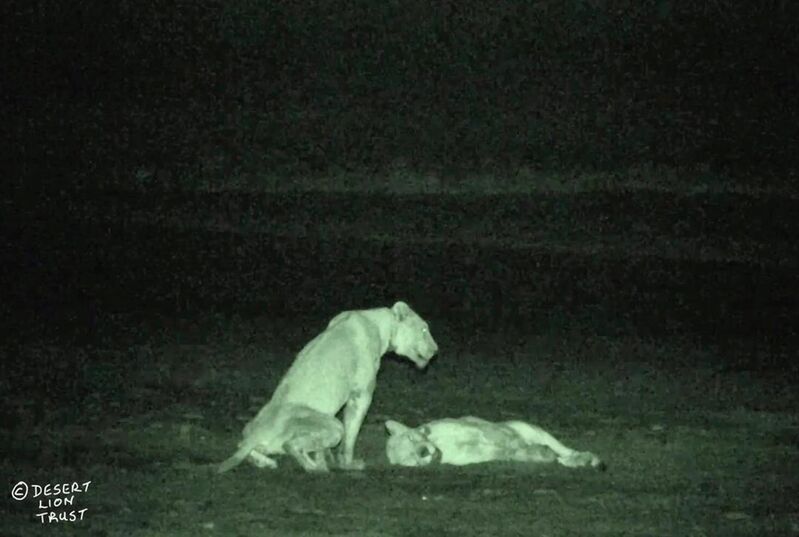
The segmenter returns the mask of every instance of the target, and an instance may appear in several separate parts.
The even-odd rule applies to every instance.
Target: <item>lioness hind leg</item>
[[[293,420],[287,424],[291,431],[291,436],[283,445],[284,450],[290,455],[307,471],[328,471],[328,466],[324,454],[340,443],[343,435],[343,425],[334,417],[318,413]]]
[[[337,460],[334,454],[332,449],[326,449],[321,452],[317,453],[324,458],[324,463],[329,466],[334,466],[337,464]]]
[[[325,472],[329,471],[329,467],[328,462],[332,459],[329,448],[325,449],[315,449],[308,450],[304,448],[302,441],[289,441],[284,446],[285,452],[293,457],[306,471],[313,472]]]
[[[509,421],[503,423],[517,432],[528,444],[544,446],[556,454],[558,463],[564,466],[572,468],[590,466],[595,468],[604,469],[605,465],[597,456],[589,452],[581,452],[573,449],[563,444],[547,431],[538,426],[520,421]]]
[[[317,461],[310,457],[309,453],[301,449],[295,444],[291,442],[287,442],[284,446],[284,450],[296,460],[305,471],[312,472],[327,472],[327,465],[319,465]]]
[[[264,468],[268,467],[272,469],[276,469],[278,467],[277,462],[273,459],[269,457],[254,450],[248,456],[247,460],[257,467],[260,468]]]
[[[557,454],[547,446],[536,444],[525,445],[514,450],[509,459],[520,462],[541,463],[550,463],[555,462],[558,458]]]
[[[318,469],[323,472],[327,472],[329,469],[331,458],[330,453],[330,449],[326,449],[318,451],[309,453],[309,454],[314,461]]]

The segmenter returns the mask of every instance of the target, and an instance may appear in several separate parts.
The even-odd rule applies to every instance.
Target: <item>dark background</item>
[[[427,315],[450,323],[536,331],[556,310],[583,316],[613,331],[688,332],[719,340],[788,341],[795,336],[797,203],[792,195],[797,151],[797,6],[793,3],[669,2],[665,1],[461,2],[44,2],[5,4],[3,101],[7,189],[3,208],[4,310],[17,335],[34,340],[54,332],[77,341],[90,341],[105,318],[121,311],[156,311],[169,315],[215,310],[326,317],[344,308],[382,305],[403,297]],[[294,177],[364,175],[379,178],[398,165],[412,175],[434,174],[446,188],[477,172],[495,190],[520,168],[555,175],[567,192],[506,195],[256,194],[259,175],[279,176],[288,185]],[[602,171],[623,182],[637,168],[639,189],[567,193],[574,173]],[[647,190],[648,171],[666,169],[690,183],[712,184],[721,191],[701,194]],[[244,177],[252,191],[208,192],[232,177]],[[766,194],[734,194],[723,190],[733,183],[772,189]],[[348,222],[359,231],[337,234],[332,223]]]
[[[79,533],[193,535],[215,530],[221,535],[526,535],[531,534],[784,535],[797,533],[799,329],[799,194],[796,187],[799,140],[799,2],[639,0],[476,1],[32,0],[0,2],[0,446],[0,474],[37,483],[93,480]],[[369,462],[368,472],[303,475],[288,461],[269,475],[245,465],[221,478],[212,469],[233,451],[243,423],[258,411],[299,349],[341,310],[389,305],[404,299],[429,322],[441,352],[423,373],[404,361],[387,359],[357,448]],[[603,475],[550,466],[479,465],[417,473],[389,467],[384,457],[386,417],[412,423],[472,413],[490,419],[531,419],[573,446],[598,452],[611,469]],[[53,535],[54,527],[34,525],[35,502],[1,501],[0,533],[10,536]]]
[[[378,172],[400,157],[415,169],[431,169],[446,176],[479,170],[498,174],[521,165],[547,169],[615,168],[646,162],[677,166],[713,164],[730,172],[783,170],[796,163],[797,117],[797,6],[791,2],[550,1],[532,2],[269,2],[252,0],[231,2],[12,2],[4,5],[4,120],[19,182],[61,182],[77,170],[85,187],[127,182],[111,173],[154,164],[195,185],[203,175],[270,172],[286,176],[356,169]]]

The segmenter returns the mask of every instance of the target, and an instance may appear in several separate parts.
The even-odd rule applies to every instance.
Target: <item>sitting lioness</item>
[[[393,420],[387,420],[386,425],[389,435],[386,446],[386,452],[389,462],[394,465],[417,467],[435,464],[465,465],[493,461],[512,461],[534,463],[548,463],[555,462],[568,467],[580,467],[589,466],[604,470],[605,465],[597,456],[589,452],[578,452],[564,445],[540,427],[521,421],[490,422],[480,418],[469,416],[460,418],[449,418],[432,421],[416,428],[411,428]]]
[[[303,348],[278,385],[272,397],[243,429],[243,437],[236,452],[218,467],[220,473],[231,469],[248,457],[258,467],[278,467],[270,455],[289,454],[307,471],[327,471],[327,458],[332,448],[340,444],[338,465],[345,469],[362,469],[366,464],[354,458],[354,446],[363,421],[371,403],[382,356],[389,351],[408,358],[420,369],[425,367],[438,349],[426,322],[404,302],[397,302],[392,307],[342,312],[332,319],[325,330]],[[343,424],[334,416],[343,409]]]

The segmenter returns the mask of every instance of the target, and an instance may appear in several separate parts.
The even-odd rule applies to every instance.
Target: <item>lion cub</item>
[[[362,469],[366,465],[354,457],[354,446],[363,421],[371,403],[382,356],[389,351],[410,359],[419,368],[424,368],[438,350],[427,323],[405,303],[400,301],[391,307],[343,312],[332,319],[325,330],[303,348],[278,385],[272,397],[243,429],[243,437],[236,452],[219,466],[218,472],[228,471],[247,458],[257,466],[274,468],[278,465],[269,455],[289,454],[307,471],[326,471],[330,450],[340,444],[338,466],[347,469]],[[334,417],[343,409],[343,423]]]
[[[386,452],[389,462],[393,465],[417,467],[435,464],[465,465],[493,461],[512,461],[534,463],[548,463],[555,462],[568,467],[582,467],[587,466],[604,469],[604,464],[594,453],[572,450],[540,427],[521,421],[490,422],[480,418],[468,416],[460,418],[449,418],[432,421],[414,429],[393,420],[387,420],[386,425],[389,435],[386,446]]]

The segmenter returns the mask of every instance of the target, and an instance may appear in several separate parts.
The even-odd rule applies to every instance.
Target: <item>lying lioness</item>
[[[448,418],[430,422],[416,428],[411,428],[391,419],[385,423],[390,436],[385,447],[389,462],[394,465],[418,467],[437,463],[455,465],[464,465],[492,461],[513,461],[535,463],[548,463],[555,462],[568,467],[580,467],[587,466],[604,469],[604,463],[593,453],[576,451],[564,445],[540,427],[520,421],[490,422],[480,418],[468,416],[456,419]]]
[[[236,452],[218,467],[219,473],[231,469],[248,457],[258,467],[278,467],[270,455],[289,454],[307,471],[326,471],[330,449],[340,444],[338,466],[347,469],[363,469],[364,462],[354,459],[354,445],[366,413],[370,405],[382,356],[389,351],[408,358],[423,369],[439,349],[428,329],[428,324],[403,302],[397,302],[392,307],[343,312],[332,319],[325,330],[304,347],[278,385],[271,399],[244,428],[243,437]],[[343,408],[343,425],[335,416]]]

